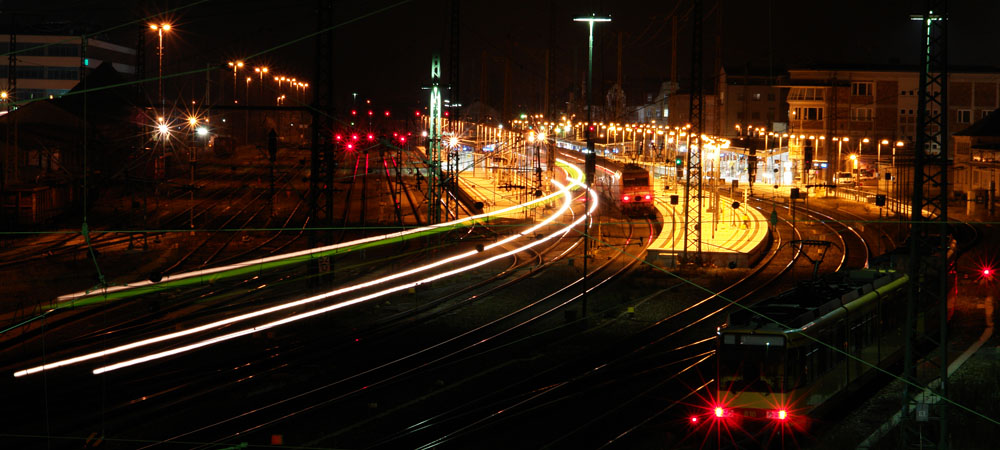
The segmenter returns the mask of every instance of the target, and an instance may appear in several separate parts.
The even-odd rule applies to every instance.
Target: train
[[[618,181],[619,189],[619,203],[622,211],[629,215],[648,215],[655,214],[655,190],[648,169],[640,165],[629,163],[622,167]]]
[[[823,278],[803,283],[791,290],[730,313],[725,324],[718,328],[715,338],[716,350],[716,386],[714,397],[689,416],[690,424],[700,424],[723,421],[726,427],[748,431],[772,426],[781,430],[806,431],[815,419],[824,415],[840,396],[855,391],[876,373],[872,366],[887,368],[901,359],[905,344],[905,315],[910,278],[905,274],[890,270],[861,269],[831,274]],[[936,329],[938,307],[923,308],[917,322]]]

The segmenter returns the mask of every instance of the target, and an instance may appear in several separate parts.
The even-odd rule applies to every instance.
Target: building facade
[[[916,114],[919,89],[919,71],[915,68],[895,67],[845,67],[789,69],[784,85],[787,89],[790,158],[802,160],[804,147],[811,146],[816,150],[815,158],[830,161],[830,170],[813,175],[831,181],[836,171],[849,169],[862,173],[878,174],[879,169],[892,166],[893,152],[912,152],[917,132]],[[964,128],[1000,105],[1000,70],[989,68],[969,68],[953,67],[948,74],[947,122],[949,134]],[[949,146],[954,153],[954,140],[949,135]]]
[[[999,175],[997,171],[1000,166],[1000,108],[988,113],[969,127],[954,133],[955,147],[953,170],[953,189],[956,194],[965,196],[970,210],[983,206],[988,208],[989,212],[993,215]]]
[[[7,54],[14,50],[16,59],[16,91],[11,93],[8,85],[11,66],[8,60],[0,61],[0,88],[19,101],[60,96],[72,89],[80,79],[80,71],[85,63],[88,70],[93,70],[105,62],[110,62],[116,71],[127,76],[135,74],[136,49],[93,38],[87,39],[86,58],[81,62],[82,48],[81,36],[59,35],[15,35],[16,44],[12,46],[9,33],[0,43],[0,54]]]
[[[786,102],[786,89],[779,86],[773,71],[747,67],[727,67],[719,73],[717,91],[719,92],[717,110],[719,117],[716,122],[720,129],[714,130],[714,135],[732,137],[743,135],[750,129],[773,131],[780,130],[781,126],[775,125],[787,122],[788,108]]]

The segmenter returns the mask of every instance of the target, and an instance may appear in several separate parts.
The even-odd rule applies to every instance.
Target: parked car
[[[851,185],[855,184],[854,174],[850,172],[838,172],[836,178],[836,184],[841,185]]]

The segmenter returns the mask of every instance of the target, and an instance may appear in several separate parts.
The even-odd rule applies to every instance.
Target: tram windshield
[[[732,392],[742,392],[746,391],[775,393],[782,391],[782,385],[784,370],[785,346],[764,345],[722,344],[719,350],[718,356],[720,381],[726,389]]]

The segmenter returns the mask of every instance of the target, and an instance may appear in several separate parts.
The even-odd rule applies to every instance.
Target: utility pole
[[[309,244],[312,248],[333,243],[333,195],[334,173],[336,169],[331,138],[333,123],[333,33],[334,19],[333,2],[329,0],[317,0],[317,32],[315,44],[315,86],[313,93],[311,140],[311,169],[309,198],[310,214],[310,222],[316,228],[309,233]],[[332,283],[334,276],[334,262],[330,255],[311,261],[308,268],[309,279],[312,285],[321,289]]]
[[[0,168],[0,206],[5,198],[7,185],[16,178],[18,164],[17,149],[17,132],[16,115],[10,113],[14,112],[17,94],[16,89],[17,78],[16,73],[17,57],[16,46],[16,27],[15,16],[11,13],[11,22],[9,38],[8,71],[7,88],[3,99],[6,103],[7,116],[4,153]],[[17,219],[17,210],[16,205],[9,215],[3,216],[12,218],[0,223],[0,227],[12,227]],[[15,130],[12,149],[11,129]]]
[[[4,190],[11,181],[17,181],[19,165],[19,151],[17,135],[17,115],[10,114],[7,123],[8,129],[4,163],[4,173],[0,174],[0,185]],[[17,38],[15,16],[11,13],[11,27],[9,37],[8,72],[8,78],[6,102],[8,115],[15,110],[18,96],[17,89]],[[11,216],[17,218],[16,211]]]
[[[923,447],[936,439],[937,448],[943,450],[949,448],[947,401],[940,400],[948,395],[947,322],[948,261],[949,235],[947,227],[948,110],[947,93],[948,82],[947,35],[948,16],[946,0],[927,0],[924,13],[910,18],[921,21],[924,31],[920,39],[920,68],[914,172],[911,212],[909,286],[905,327],[904,382],[900,448]],[[933,335],[922,336],[920,325],[937,314],[939,330],[937,341],[940,386],[933,392],[934,400],[921,395],[916,387],[920,385],[916,376],[915,345],[922,338],[934,339]],[[923,430],[923,423],[938,420],[938,435]],[[930,412],[936,403],[936,413]],[[929,331],[934,328],[927,322]]]
[[[595,176],[596,162],[594,135],[596,128],[592,123],[592,104],[593,46],[593,30],[595,22],[611,22],[609,17],[597,17],[593,14],[589,17],[575,18],[574,21],[587,22],[589,27],[588,54],[588,67],[586,85],[586,104],[587,114],[586,137],[588,153],[585,158],[585,176],[586,180],[584,234],[583,277],[582,288],[581,317],[585,319],[587,315],[587,261],[589,257],[589,228],[591,219],[590,212],[590,196],[592,183]]]
[[[702,98],[703,94],[702,77],[702,0],[696,0],[691,14],[693,34],[692,46],[691,87],[689,97],[689,118],[691,127],[688,131],[690,142],[696,146],[696,151],[689,145],[688,150],[686,182],[685,189],[685,242],[683,258],[686,263],[701,262],[702,182],[702,164],[701,160],[702,144],[701,139],[703,124]]]
[[[460,18],[460,0],[451,0],[450,41],[449,70],[450,103],[453,110],[460,111],[461,106],[460,93],[460,35]],[[458,115],[453,116],[449,116],[452,124],[457,124],[462,118]],[[453,127],[452,131],[456,131]]]

